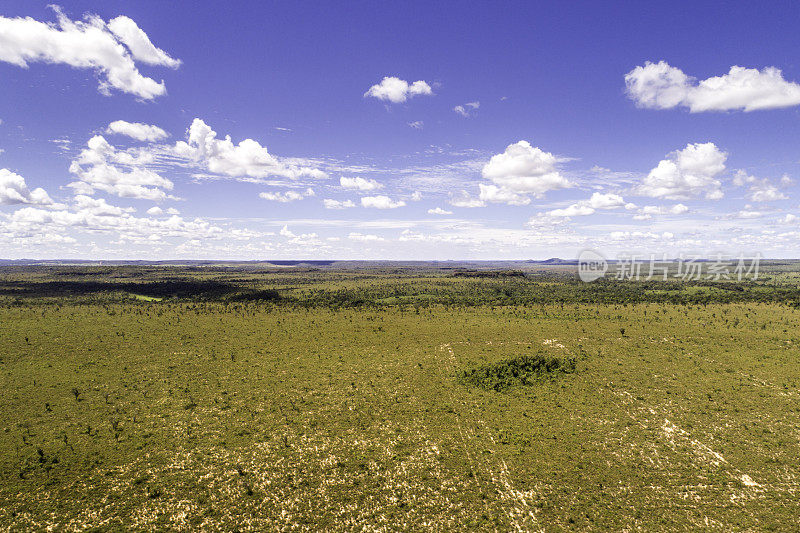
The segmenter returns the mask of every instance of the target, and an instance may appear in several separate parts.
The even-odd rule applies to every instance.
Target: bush
[[[532,385],[546,376],[558,373],[570,373],[575,371],[576,365],[575,359],[571,357],[560,357],[539,354],[535,355],[519,355],[498,362],[484,364],[459,372],[459,380],[464,384],[478,387],[488,390],[502,391],[516,385]]]
[[[269,301],[276,302],[282,300],[280,293],[276,290],[269,289],[265,290],[261,290],[237,294],[229,297],[230,301],[246,302],[253,301]]]

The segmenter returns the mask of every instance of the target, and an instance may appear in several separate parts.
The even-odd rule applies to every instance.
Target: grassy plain
[[[195,530],[410,529],[535,530],[717,530],[794,531],[800,529],[800,303],[796,265],[777,265],[758,282],[577,282],[570,267],[526,268],[520,276],[478,274],[436,266],[381,265],[343,268],[189,267],[6,267],[0,270],[0,527],[9,530]],[[500,368],[523,356],[575,363],[493,389],[464,378],[479,369]]]

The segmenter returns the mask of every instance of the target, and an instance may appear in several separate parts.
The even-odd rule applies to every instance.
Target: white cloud
[[[727,74],[708,78],[699,82],[663,61],[657,63],[646,62],[644,66],[637,66],[625,76],[628,96],[641,107],[660,109],[666,109],[681,106],[688,108],[692,112],[741,110],[745,112],[794,106],[800,105],[800,84],[784,80],[781,70],[774,67],[767,67],[761,70],[736,66],[732,66]]]
[[[141,123],[133,123],[121,120],[117,120],[110,123],[106,131],[109,134],[119,134],[127,136],[140,141],[144,141],[153,142],[165,139],[169,136],[164,130],[154,125],[149,125]]]
[[[315,233],[307,233],[298,235],[289,230],[288,225],[284,225],[278,234],[286,238],[287,238],[289,243],[292,244],[304,246],[316,244],[318,243],[318,235]]]
[[[348,233],[348,239],[361,242],[374,242],[385,241],[385,239],[379,236],[372,234],[363,234],[355,232]]]
[[[340,177],[340,186],[346,189],[350,189],[362,191],[370,191],[382,188],[382,185],[378,182],[372,179],[367,179],[359,177],[352,178],[344,177]]]
[[[450,192],[449,204],[455,207],[470,208],[484,207],[486,205],[484,201],[478,198],[471,197],[467,191],[463,190],[455,193]]]
[[[499,203],[503,203],[520,206],[529,204],[531,200],[529,197],[517,194],[511,190],[503,187],[499,187],[495,185],[488,185],[480,183],[479,186],[479,198],[482,202]]]
[[[287,203],[303,199],[304,198],[314,196],[315,194],[313,190],[309,188],[302,192],[293,191],[279,192],[263,192],[259,194],[259,197],[266,200],[275,201],[282,203]]]
[[[669,214],[676,215],[680,215],[689,212],[689,207],[681,203],[679,203],[669,207],[650,205],[643,206],[633,218],[636,220],[646,220],[650,219],[655,215],[665,215]]]
[[[152,65],[160,65],[172,68],[176,68],[181,65],[181,61],[171,57],[164,51],[154,46],[145,32],[139,28],[133,20],[126,16],[119,16],[109,21],[108,28],[117,38],[121,42],[127,46],[135,60]]]
[[[547,214],[552,217],[563,217],[586,216],[593,214],[597,210],[587,205],[578,203],[563,209],[557,209],[549,211]]]
[[[721,182],[715,178],[725,169],[726,153],[718,149],[714,143],[701,143],[689,144],[683,149],[671,153],[652,170],[637,189],[637,193],[646,196],[671,199],[686,199],[703,194],[709,199],[718,199],[722,197]]]
[[[786,224],[791,224],[800,223],[800,217],[797,216],[793,214],[787,214],[781,219],[781,223]]]
[[[739,186],[749,185],[749,190],[746,196],[750,201],[762,203],[788,199],[788,196],[782,192],[766,178],[760,179],[747,174],[744,170],[738,170],[733,180],[734,185]],[[791,180],[786,175],[781,180],[781,185],[786,186],[791,184]]]
[[[146,211],[147,214],[153,216],[159,216],[163,214],[164,212],[161,208],[157,206],[153,206]]]
[[[74,197],[74,202],[77,209],[84,213],[95,216],[108,216],[117,217],[122,216],[126,213],[134,212],[135,208],[123,208],[108,204],[106,200],[93,198],[83,195],[78,195]]]
[[[38,188],[30,191],[23,177],[5,168],[0,170],[0,205],[26,204],[39,205],[48,205],[54,203],[44,189]]]
[[[452,215],[453,213],[452,211],[448,211],[441,208],[442,207],[437,207],[435,208],[430,209],[426,212],[429,214],[438,215]]]
[[[482,170],[483,177],[492,181],[499,189],[482,189],[482,199],[489,201],[503,201],[508,198],[512,204],[521,205],[520,195],[531,194],[538,198],[543,196],[546,192],[567,187],[572,185],[557,169],[558,160],[553,154],[543,151],[537,147],[532,147],[527,141],[523,140],[508,146],[502,154],[494,155]]]
[[[217,138],[217,134],[201,119],[195,117],[188,131],[188,142],[178,141],[175,146],[175,154],[188,158],[206,167],[210,172],[235,177],[264,178],[274,176],[295,179],[303,177],[318,179],[328,177],[325,173],[318,169],[294,165],[281,160],[269,153],[267,149],[252,139],[244,139],[238,145],[234,145],[229,135],[222,139]]]
[[[529,228],[537,230],[544,230],[551,231],[568,221],[568,217],[562,217],[552,216],[549,214],[540,212],[528,220],[526,224]]]
[[[453,109],[456,113],[464,117],[468,117],[473,116],[473,111],[477,110],[480,106],[480,102],[476,101],[474,102],[470,102],[463,105],[456,105]]]
[[[603,193],[595,192],[588,201],[588,204],[595,209],[614,209],[622,207],[627,207],[627,205],[623,198],[619,195],[611,193]]]
[[[432,89],[428,83],[422,80],[416,81],[410,84],[406,81],[395,77],[384,77],[380,83],[372,86],[365,92],[364,97],[372,97],[394,103],[400,103],[405,102],[408,98],[419,95],[433,95]]]
[[[213,239],[228,238],[241,239],[248,235],[228,232],[201,219],[186,220],[178,216],[171,216],[167,218],[140,218],[132,215],[133,208],[121,208],[108,204],[105,200],[92,198],[82,195],[76,195],[73,208],[67,209],[45,209],[30,207],[21,208],[10,215],[7,222],[0,229],[0,233],[6,233],[25,238],[43,233],[50,234],[60,234],[67,230],[84,231],[92,233],[115,233],[123,240],[134,242],[152,240],[156,237],[211,238]]]
[[[30,62],[42,62],[69,65],[76,68],[92,69],[101,75],[99,89],[102,94],[110,94],[111,88],[132,94],[144,99],[152,99],[166,93],[165,85],[143,75],[138,71],[135,61],[175,68],[181,63],[154,46],[144,32],[129,17],[119,17],[106,24],[101,18],[89,14],[84,21],[72,21],[55,6],[58,24],[41,22],[28,17],[7,18],[0,16],[0,60],[22,67],[27,67]]]
[[[761,212],[748,209],[744,209],[735,214],[735,218],[744,219],[754,219],[762,217],[764,215]]]
[[[93,137],[87,142],[87,146],[70,165],[70,172],[76,176],[79,181],[68,184],[78,194],[90,195],[96,190],[123,197],[160,201],[173,197],[167,194],[164,190],[172,190],[174,185],[171,181],[150,170],[145,166],[154,162],[154,156],[148,151],[119,151],[109,144],[104,137],[98,135]]]
[[[789,197],[781,192],[774,186],[770,184],[759,184],[751,187],[747,197],[750,200],[756,202],[768,202],[787,199]]]
[[[422,121],[412,121],[414,122],[409,122],[408,124],[411,128],[420,130],[424,128],[424,122]]]
[[[586,216],[593,214],[598,210],[609,210],[627,206],[624,199],[619,195],[611,193],[604,193],[596,192],[587,200],[583,200],[563,209],[556,209],[547,213],[553,217],[563,217]]]
[[[355,203],[351,200],[347,200],[341,201],[333,199],[324,199],[323,204],[326,209],[343,209],[355,207]]]
[[[404,201],[400,200],[394,201],[387,196],[381,195],[376,196],[362,197],[361,200],[361,205],[366,208],[387,209],[395,209],[406,205]]]

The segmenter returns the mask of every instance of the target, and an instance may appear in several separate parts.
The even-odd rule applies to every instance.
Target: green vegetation
[[[460,380],[465,384],[484,388],[489,390],[502,391],[516,385],[535,385],[542,377],[559,372],[571,372],[575,370],[576,362],[574,358],[568,357],[551,356],[546,354],[539,354],[535,355],[519,355],[494,363],[481,365],[464,370],[459,373]]]
[[[577,282],[570,267],[511,266],[525,275],[474,277],[459,274],[475,265],[282,266],[278,269],[255,264],[230,267],[78,266],[3,267],[0,271],[0,527],[11,530],[298,530],[302,529],[593,530],[721,530],[794,531],[800,528],[800,438],[800,318],[797,265],[775,265],[757,282]]]

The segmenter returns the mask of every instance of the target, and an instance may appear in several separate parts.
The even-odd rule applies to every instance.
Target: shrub
[[[488,390],[502,391],[516,385],[532,385],[546,376],[561,373],[570,373],[575,370],[576,362],[573,357],[561,357],[539,354],[535,355],[519,355],[493,363],[488,363],[464,370],[459,372],[458,379],[464,384],[478,387]]]
[[[257,301],[271,301],[276,302],[281,300],[281,295],[277,290],[271,289],[264,290],[260,290],[251,292],[240,293],[229,297],[230,301],[244,302]]]

